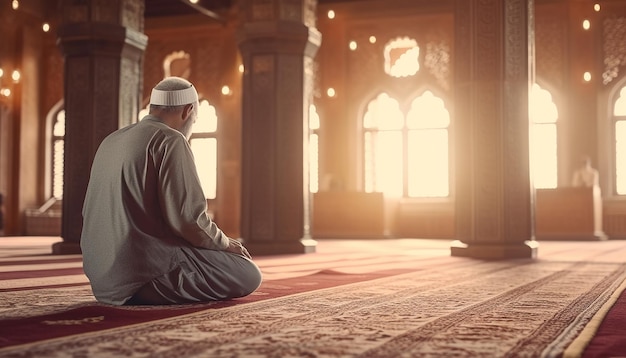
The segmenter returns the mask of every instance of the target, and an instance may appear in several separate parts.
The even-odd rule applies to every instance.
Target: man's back
[[[185,139],[180,133],[153,119],[147,117],[140,122],[114,132],[103,141],[95,156],[83,211],[84,221],[81,242],[83,250],[85,271],[93,285],[94,294],[105,302],[120,304],[146,282],[173,269],[179,261],[177,247],[190,245],[181,238],[182,232],[175,233],[172,229],[179,228],[184,231],[181,224],[184,218],[169,218],[168,210],[184,215],[200,215],[204,210],[204,196],[193,168],[194,164]],[[216,236],[219,232],[216,226],[213,231]]]
[[[110,304],[166,304],[222,300],[248,295],[259,287],[263,276],[243,244],[226,236],[206,214],[206,202],[188,141],[197,118],[199,105],[198,94],[194,86],[184,78],[169,77],[159,82],[152,90],[150,98],[150,114],[137,123],[114,132],[104,139],[97,151],[92,166],[83,208],[83,224],[81,238],[84,271],[89,279],[94,294],[99,301]]]

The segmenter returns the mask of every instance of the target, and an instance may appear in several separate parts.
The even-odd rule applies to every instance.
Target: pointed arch
[[[44,165],[45,165],[44,176],[45,180],[44,191],[46,198],[55,198],[59,200],[63,198],[63,179],[64,157],[65,117],[64,101],[62,98],[49,110],[46,116],[45,128],[46,132],[45,138],[46,138],[45,158]]]
[[[556,188],[558,181],[558,171],[557,124],[559,117],[559,112],[552,95],[548,90],[536,83],[531,88],[529,99],[530,139],[529,147],[530,149],[530,161],[532,182],[535,188]]]
[[[450,114],[443,100],[435,95],[431,90],[425,89],[411,100],[405,115],[398,101],[383,91],[369,101],[362,119],[364,171],[364,188],[366,192],[382,192],[388,197],[410,197],[415,198],[438,197],[447,197],[450,193],[449,152],[449,136]]]
[[[218,116],[215,107],[209,103],[208,99],[200,99],[200,106],[196,123],[194,125],[192,134],[189,141],[194,157],[197,170],[206,199],[216,199],[217,195],[218,138],[217,139],[218,127]]]
[[[625,77],[615,85],[614,89],[609,101],[610,109],[610,120],[612,131],[612,173],[614,180],[614,190],[617,195],[626,195],[626,77]]]

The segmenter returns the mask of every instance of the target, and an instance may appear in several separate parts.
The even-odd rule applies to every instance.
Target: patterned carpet
[[[245,299],[214,304],[143,308],[115,308],[96,304],[80,270],[80,258],[68,257],[53,263],[48,256],[3,249],[0,261],[0,348],[1,357],[104,357],[113,356],[142,357],[543,357],[582,356],[608,311],[621,296],[626,278],[626,242],[541,242],[538,260],[486,261],[449,257],[449,243],[430,240],[386,240],[382,241],[322,241],[316,254],[257,258],[266,278],[258,292]],[[45,271],[30,262],[37,259],[46,267]],[[58,335],[43,332],[63,332]]]

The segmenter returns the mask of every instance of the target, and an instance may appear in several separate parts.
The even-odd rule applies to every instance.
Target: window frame
[[[454,186],[453,169],[452,164],[454,159],[453,144],[453,112],[451,108],[447,97],[439,90],[431,86],[422,86],[417,90],[412,92],[407,96],[408,100],[399,101],[395,96],[394,91],[383,89],[378,90],[365,101],[364,106],[359,118],[361,149],[360,157],[362,162],[361,165],[360,175],[363,185],[363,190],[368,191],[368,172],[367,167],[368,156],[366,152],[366,135],[370,135],[374,138],[381,132],[398,132],[402,141],[401,150],[402,159],[401,170],[402,184],[401,195],[392,197],[405,201],[447,201],[452,200],[455,191]],[[447,156],[448,176],[447,180],[448,188],[446,196],[409,196],[409,146],[408,141],[410,132],[415,131],[429,131],[427,130],[446,130],[448,151]],[[442,100],[445,109],[448,113],[450,119],[448,123],[445,127],[430,128],[410,128],[408,124],[408,114],[410,107],[414,100],[426,94],[428,91],[436,98]],[[402,115],[402,123],[401,127],[394,129],[366,128],[363,122],[368,111],[368,106],[382,94],[386,94],[390,98],[398,102],[399,108]],[[374,176],[371,190],[376,191],[376,179]]]
[[[618,121],[626,123],[626,115],[615,115],[615,107],[617,102],[620,98],[620,93],[622,90],[626,90],[626,75],[618,82],[614,86],[609,97],[609,111],[608,115],[609,119],[610,137],[610,172],[611,184],[610,186],[612,195],[617,198],[624,200],[626,200],[626,192],[623,194],[618,193],[617,163],[618,159],[617,152],[617,132],[616,130]],[[624,99],[626,102],[626,97]]]

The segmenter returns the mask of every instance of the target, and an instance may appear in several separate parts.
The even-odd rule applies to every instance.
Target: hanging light
[[[5,70],[0,67],[0,100],[3,102],[8,101],[12,94],[12,86],[20,82],[21,76],[20,72],[17,70],[13,70],[9,79],[5,75]]]

